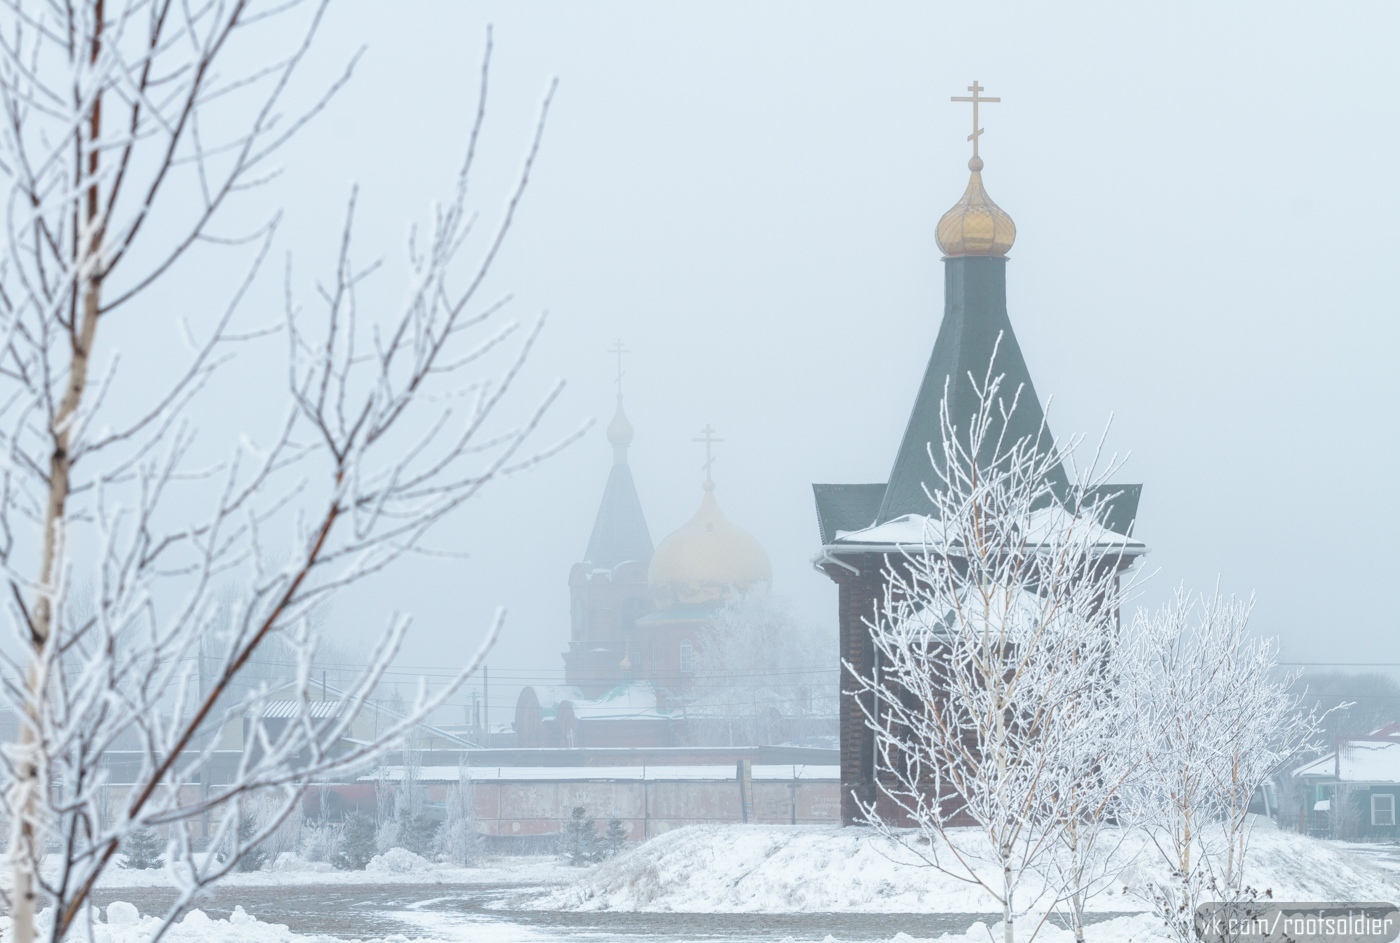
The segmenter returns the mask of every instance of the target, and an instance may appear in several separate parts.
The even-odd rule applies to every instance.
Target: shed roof
[[[1400,783],[1400,739],[1384,738],[1342,739],[1339,749],[1295,770],[1293,775],[1299,777],[1329,779],[1345,783]]]
[[[289,719],[299,716],[304,703],[294,699],[282,699],[265,702],[260,716],[265,719]],[[345,702],[338,700],[307,701],[304,705],[312,719],[321,719],[341,716]]]

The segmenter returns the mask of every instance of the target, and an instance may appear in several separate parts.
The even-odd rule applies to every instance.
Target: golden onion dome
[[[1016,232],[1015,225],[1010,216],[990,199],[982,183],[981,174],[984,162],[975,155],[969,162],[971,177],[964,195],[940,220],[936,229],[937,243],[947,257],[978,256],[1005,256],[1014,243]]]
[[[713,483],[707,480],[699,510],[688,522],[664,539],[655,551],[648,573],[649,588],[656,606],[662,610],[720,602],[735,594],[770,584],[772,576],[771,564],[765,551],[755,538],[728,520],[718,506],[713,493]]]

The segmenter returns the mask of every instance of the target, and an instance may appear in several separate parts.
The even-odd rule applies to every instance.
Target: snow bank
[[[162,939],[171,943],[331,943],[333,938],[320,936],[310,937],[292,933],[286,925],[265,923],[246,913],[240,905],[227,919],[214,919],[197,909],[186,914]],[[160,924],[158,917],[141,916],[134,905],[120,900],[107,905],[104,921],[94,921],[90,943],[147,943]],[[10,943],[10,919],[4,916],[0,921],[0,943]],[[52,910],[44,910],[39,917],[41,925],[47,929]],[[73,939],[89,943],[87,936],[81,930]]]
[[[382,854],[374,856],[365,867],[365,871],[370,874],[422,874],[426,872],[438,870],[438,866],[415,853],[403,848],[394,848]]]
[[[1086,929],[1086,936],[1090,943],[1101,941],[1116,943],[1172,943],[1167,936],[1161,934],[1159,920],[1146,914],[1136,916],[1115,918],[1098,923]],[[1003,925],[1000,921],[991,926],[980,922],[974,924],[963,934],[943,934],[931,943],[986,943],[990,940],[1000,940],[1003,935]],[[1073,933],[1047,924],[1035,935],[1035,943],[1076,943]],[[901,933],[892,938],[891,943],[923,943],[920,939]],[[1017,939],[1023,939],[1030,934],[1018,924]],[[834,938],[828,937],[826,943],[835,943]]]
[[[815,826],[697,825],[666,833],[626,854],[601,864],[591,874],[523,904],[544,909],[676,912],[928,912],[995,913],[1001,908],[981,889],[920,864],[909,847],[891,843],[863,829]],[[1261,830],[1252,835],[1247,883],[1282,900],[1389,900],[1400,892],[1398,880],[1343,849],[1291,833]],[[1144,849],[1145,835],[1130,833],[1122,837],[1123,854],[1110,887],[1090,902],[1097,912],[1139,912],[1148,908],[1135,890],[1149,880],[1165,880],[1167,871]],[[1019,903],[1029,907],[1044,891],[1033,876],[1027,875]]]
[[[493,856],[483,860],[479,867],[466,868],[429,862],[415,855],[411,856],[423,864],[381,861],[375,870],[340,871],[322,862],[308,862],[290,853],[282,853],[268,870],[231,873],[219,882],[221,887],[243,887],[372,884],[380,885],[396,883],[462,885],[493,883],[556,884],[574,880],[579,876],[579,869],[569,867],[556,856]],[[97,886],[106,889],[179,886],[175,876],[166,869],[136,870],[110,868],[103,872]]]

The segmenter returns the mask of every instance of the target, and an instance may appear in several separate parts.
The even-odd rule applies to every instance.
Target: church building
[[[907,554],[920,552],[924,521],[934,510],[924,486],[931,480],[930,449],[941,449],[940,407],[947,391],[947,407],[955,427],[965,429],[978,404],[971,377],[984,377],[996,353],[995,372],[1004,375],[1003,389],[1020,391],[1019,404],[1006,423],[1009,442],[1035,436],[1043,429],[1044,413],[1010,321],[1007,306],[1007,265],[1017,230],[1010,216],[990,199],[982,181],[983,162],[978,153],[978,104],[1000,100],[980,96],[982,87],[973,82],[971,96],[952,99],[973,104],[973,155],[968,164],[971,175],[963,196],[937,223],[936,240],[943,253],[945,302],[941,325],[889,476],[876,484],[813,484],[822,549],[814,562],[838,587],[839,655],[860,677],[874,677],[879,670],[866,620],[874,616],[893,568],[906,566]],[[843,683],[840,710],[842,820],[847,825],[861,821],[856,799],[869,803],[878,799],[875,737],[867,727],[861,704]],[[1124,538],[1115,544],[1119,567],[1128,568],[1147,548],[1131,536],[1142,486],[1114,485],[1103,490],[1102,499],[1108,503],[1106,525]],[[1060,467],[1056,492],[1067,493],[1068,478]]]
[[[700,504],[692,518],[654,547],[628,461],[634,431],[624,412],[619,376],[619,391],[614,416],[606,430],[614,460],[583,558],[570,571],[570,642],[564,654],[565,678],[562,687],[527,686],[518,697],[515,716],[516,740],[521,747],[646,747],[701,746],[686,720],[685,707],[695,680],[696,662],[716,610],[738,594],[767,590],[773,576],[768,556],[756,539],[726,518],[717,501],[712,477],[714,430],[707,426],[701,439],[707,451]]]

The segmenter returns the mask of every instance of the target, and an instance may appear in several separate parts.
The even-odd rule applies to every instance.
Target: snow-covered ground
[[[578,877],[579,871],[562,862],[557,856],[511,857],[487,857],[479,867],[463,868],[431,862],[400,848],[374,858],[364,871],[340,871],[325,863],[304,861],[291,854],[284,853],[266,869],[248,872],[232,872],[219,883],[223,887],[246,887],[366,884],[434,884],[457,885],[504,883],[542,885],[571,881]],[[98,888],[147,887],[176,887],[176,877],[165,869],[133,870],[115,867],[104,872],[98,882]]]
[[[302,936],[290,932],[286,926],[261,922],[245,913],[240,906],[228,919],[212,919],[199,910],[192,910],[162,938],[171,943],[332,943],[332,938]],[[93,922],[91,935],[83,928],[76,938],[93,943],[147,943],[161,923],[156,917],[141,916],[132,904],[120,901],[110,904]],[[10,921],[8,917],[0,917],[0,941],[10,941]],[[49,922],[50,911],[41,914],[41,924],[46,928]]]
[[[385,943],[556,943],[586,939],[679,943],[737,941],[848,941],[981,943],[1000,938],[1000,928],[987,916],[999,910],[984,893],[913,863],[909,854],[858,828],[737,826],[694,826],[664,835],[612,861],[587,869],[571,868],[554,858],[493,858],[470,870],[431,864],[405,853],[392,853],[364,872],[335,872],[285,856],[273,870],[233,874],[202,910],[188,913],[165,938],[173,943],[341,943],[355,939]],[[1375,865],[1400,856],[1396,846],[1352,846],[1314,841],[1289,833],[1258,831],[1253,838],[1249,881],[1283,899],[1393,899],[1400,894],[1400,876]],[[160,871],[115,871],[105,876],[91,943],[145,943],[157,923],[153,916],[172,899],[172,876]],[[1089,930],[1090,943],[1162,943],[1158,924],[1131,890],[1154,870],[1142,862],[1115,872],[1115,886],[1093,902],[1104,918]],[[1072,935],[1047,922],[1036,936],[1037,943],[1072,943]],[[1017,939],[1026,939],[1036,917],[1021,920]],[[8,942],[7,920],[0,916],[0,943]]]
[[[986,913],[1001,909],[983,889],[920,864],[912,852],[862,829],[810,826],[700,826],[669,832],[619,858],[605,863],[575,882],[548,892],[528,905],[539,908],[657,912],[931,912]],[[1249,885],[1283,900],[1390,900],[1400,892],[1400,880],[1343,848],[1290,833],[1260,829],[1253,834],[1246,878]],[[1148,909],[1137,891],[1147,879],[1165,879],[1166,872],[1143,847],[1144,836],[1134,832],[1122,837],[1122,856],[1108,888],[1091,902],[1095,912],[1124,913]],[[1027,876],[1021,901],[1028,907],[1044,894],[1034,877]]]

